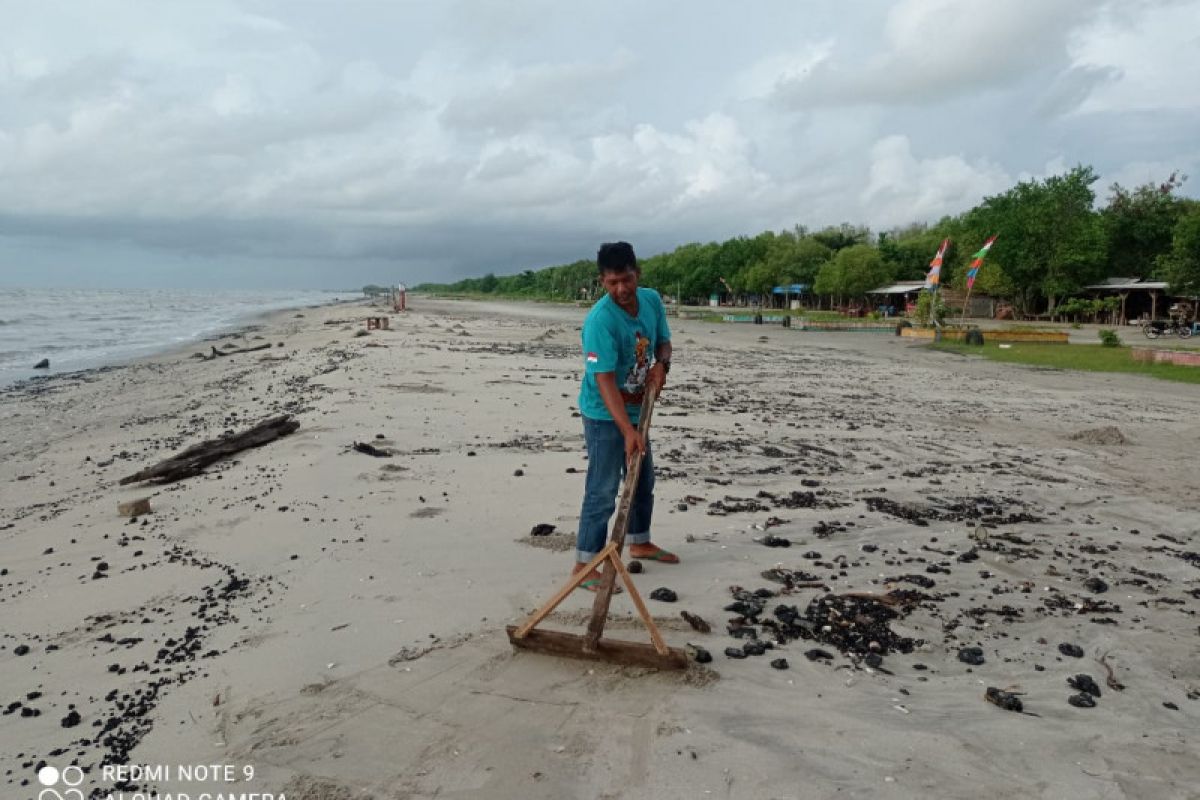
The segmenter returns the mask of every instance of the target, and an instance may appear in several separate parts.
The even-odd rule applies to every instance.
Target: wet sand
[[[503,630],[543,603],[566,577],[586,466],[577,411],[581,308],[418,299],[387,330],[360,337],[366,304],[275,314],[253,331],[215,344],[272,348],[202,362],[209,343],[134,364],[5,390],[0,397],[0,679],[2,796],[36,798],[40,765],[87,767],[83,790],[105,797],[102,762],[167,767],[165,780],[128,780],[123,791],[252,793],[297,798],[753,798],[978,796],[1179,798],[1200,794],[1194,731],[1200,718],[1200,393],[1192,386],[1129,376],[1014,367],[925,349],[895,336],[818,333],[672,319],[676,358],[652,431],[658,473],[655,540],[683,557],[682,565],[644,564],[639,589],[671,588],[677,602],[648,602],[671,644],[708,650],[714,661],[677,675],[513,653]],[[197,442],[285,412],[300,419],[298,432],[166,486],[118,486],[119,479]],[[554,628],[581,631],[593,595],[578,591],[550,621]],[[611,635],[644,640],[626,594],[614,600]],[[238,781],[181,775],[179,766],[230,764]],[[117,503],[150,495],[154,513],[132,520],[117,515]],[[985,701],[988,688],[1016,694],[1024,714]],[[1086,674],[1101,694],[1089,708],[1067,702],[1080,694]],[[712,633],[695,632],[680,611],[708,620]],[[352,450],[360,441],[391,453],[380,459]],[[536,524],[557,526],[549,537],[530,537]]]

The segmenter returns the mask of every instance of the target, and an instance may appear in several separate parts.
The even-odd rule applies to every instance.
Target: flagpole
[[[960,326],[964,328],[964,342],[965,340],[965,319],[973,286],[988,251],[998,236],[998,233],[986,240],[982,248],[975,254],[974,259],[969,266],[967,274],[967,290],[960,320]]]
[[[940,325],[936,315],[937,292],[940,286],[940,273],[944,256],[950,240],[946,237],[941,244],[930,266],[930,271],[927,273],[925,287],[930,293],[929,312],[930,321],[934,330],[934,342],[939,340]]]

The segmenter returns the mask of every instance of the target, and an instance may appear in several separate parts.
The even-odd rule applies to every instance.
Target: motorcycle
[[[1188,323],[1181,322],[1177,319],[1172,319],[1168,321],[1155,320],[1146,322],[1143,328],[1143,332],[1147,339],[1156,339],[1163,335],[1176,335],[1184,339],[1191,337],[1193,333],[1193,327]]]

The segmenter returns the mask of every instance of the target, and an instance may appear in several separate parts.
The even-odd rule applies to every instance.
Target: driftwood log
[[[251,347],[234,349],[223,351],[218,350],[215,346],[211,347],[211,355],[197,354],[202,360],[212,360],[219,357],[223,357],[240,353],[246,353],[255,352],[268,349],[273,346],[269,343]]]
[[[152,480],[158,483],[169,483],[200,474],[208,465],[246,449],[263,445],[294,432],[299,426],[299,422],[290,415],[282,415],[267,420],[244,431],[194,445],[163,461],[119,480],[119,485]]]

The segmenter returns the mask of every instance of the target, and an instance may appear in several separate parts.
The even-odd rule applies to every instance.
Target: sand
[[[384,330],[360,337],[367,304],[282,313],[216,345],[278,347],[206,361],[190,357],[213,342],[119,367],[27,385],[0,394],[0,705],[9,710],[0,731],[3,798],[36,798],[41,764],[85,766],[84,794],[122,796],[99,766],[105,759],[163,769],[160,779],[124,783],[124,800],[143,792],[301,798],[609,798],[1038,797],[1171,798],[1200,796],[1195,728],[1200,720],[1200,433],[1196,387],[1128,376],[1016,367],[926,350],[898,337],[673,320],[675,363],[652,428],[658,476],[655,540],[682,556],[682,565],[646,564],[637,586],[675,590],[678,603],[649,602],[670,644],[708,649],[714,662],[675,675],[512,652],[503,629],[542,604],[566,577],[586,466],[576,409],[582,308],[417,299]],[[805,612],[826,590],[785,588],[761,574],[775,567],[809,573],[834,594],[921,591],[890,630],[912,648],[875,658],[798,638],[746,659],[728,658],[731,587],[772,590],[761,616],[744,621],[765,642],[779,604]],[[167,486],[117,486],[118,479],[194,443],[284,412],[301,420],[298,432]],[[614,598],[610,635],[645,641],[627,594]],[[592,595],[577,591],[547,624],[581,632]],[[1102,689],[1094,708],[1073,707],[1068,678],[1087,673]],[[1006,711],[983,700],[988,687],[1020,693],[1025,713]],[[117,504],[149,495],[154,512],[133,520],[117,515]],[[679,617],[684,609],[712,623],[713,633],[700,635]],[[985,662],[971,667],[957,657],[962,648],[979,646]],[[201,780],[180,767],[230,766]],[[528,535],[539,522],[558,526],[545,542]],[[353,451],[355,441],[392,453],[383,459]],[[1063,642],[1081,648],[1080,659],[1060,653]],[[1109,688],[1103,657],[1123,691]],[[767,534],[792,546],[764,547]],[[834,659],[808,661],[815,647]]]

